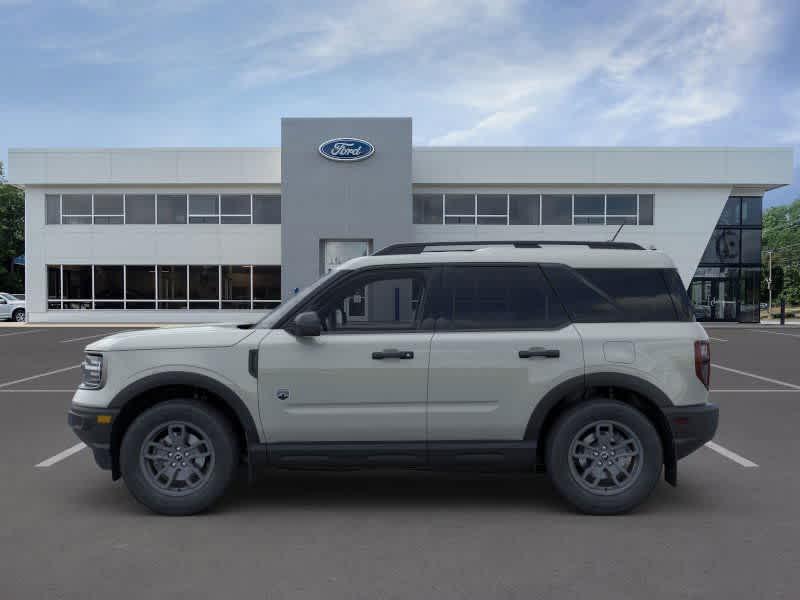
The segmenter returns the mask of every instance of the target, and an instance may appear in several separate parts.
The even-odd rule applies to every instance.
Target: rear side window
[[[574,322],[614,322],[683,321],[692,320],[687,306],[676,306],[675,300],[674,279],[677,275],[674,270],[656,269],[582,269],[574,270],[567,267],[554,265],[545,267],[545,271]],[[686,295],[678,279],[681,294]]]
[[[675,309],[678,315],[678,320],[683,321],[694,321],[694,316],[687,292],[678,273],[675,269],[666,269],[663,272]]]
[[[445,268],[443,286],[437,302],[441,328],[455,330],[516,330],[557,328],[568,323],[567,316],[538,267],[526,265],[522,266],[454,266]]]

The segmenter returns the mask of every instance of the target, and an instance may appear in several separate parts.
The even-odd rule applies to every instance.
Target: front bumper
[[[715,404],[709,403],[705,404],[665,408],[663,411],[673,432],[674,443],[676,459],[681,459],[693,452],[712,439],[718,427],[719,409]]]
[[[113,423],[120,411],[106,408],[93,408],[73,405],[68,412],[68,423],[79,439],[85,443],[93,452],[95,461],[100,468],[106,470],[112,469],[111,441],[111,435]]]

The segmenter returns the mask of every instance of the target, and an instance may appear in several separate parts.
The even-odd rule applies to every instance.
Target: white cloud
[[[501,22],[513,13],[517,4],[517,0],[405,0],[401,2],[357,2],[327,13],[291,14],[285,20],[271,23],[268,32],[248,41],[244,46],[255,55],[239,75],[240,82],[247,87],[262,85],[328,71],[362,58],[382,56],[393,53],[410,52],[413,58],[443,44],[440,36],[455,32],[464,33],[490,21]]]
[[[530,42],[530,32],[515,32],[522,40],[512,53],[506,49],[482,55],[477,64],[469,57],[451,71],[449,89],[435,95],[443,101],[485,113],[475,126],[457,129],[437,136],[436,140],[486,138],[492,127],[483,123],[487,114],[520,112],[535,106],[540,108],[536,119],[545,124],[566,117],[567,111],[586,101],[593,116],[586,127],[602,133],[597,139],[624,138],[627,130],[642,126],[663,131],[692,128],[730,116],[740,107],[753,71],[771,48],[776,21],[775,7],[760,0],[673,0],[656,8],[648,2],[618,22],[584,28],[555,44]],[[591,139],[591,130],[583,136]]]
[[[444,135],[431,139],[429,144],[436,145],[456,145],[472,139],[479,136],[486,131],[491,133],[508,131],[512,129],[529,118],[536,111],[535,107],[528,107],[523,109],[508,111],[498,111],[481,120],[473,127],[466,129],[452,131]]]

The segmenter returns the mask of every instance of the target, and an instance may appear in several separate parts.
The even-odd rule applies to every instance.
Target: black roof
[[[572,240],[566,241],[544,240],[536,241],[532,240],[522,241],[473,241],[448,241],[426,242],[404,243],[394,244],[381,249],[372,254],[377,255],[421,254],[428,249],[435,252],[437,247],[442,247],[442,251],[450,250],[454,246],[472,246],[464,250],[472,250],[483,247],[496,245],[501,246],[512,246],[516,248],[539,248],[550,245],[584,246],[591,249],[643,250],[645,249],[638,244],[630,242],[594,241],[578,241]]]

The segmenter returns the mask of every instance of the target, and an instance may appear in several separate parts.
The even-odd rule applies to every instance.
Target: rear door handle
[[[538,357],[547,358],[560,358],[560,350],[556,349],[539,347],[533,347],[526,350],[520,350],[518,354],[519,358],[525,359]]]
[[[414,359],[414,352],[410,351],[393,349],[385,349],[382,351],[372,352],[372,359],[376,360],[380,360],[389,358],[398,359]]]

